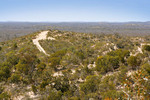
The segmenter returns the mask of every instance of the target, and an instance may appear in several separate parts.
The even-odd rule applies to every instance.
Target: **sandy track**
[[[35,39],[33,39],[33,44],[36,45],[40,52],[43,52],[45,55],[50,56],[50,55],[46,53],[46,52],[42,47],[39,42],[39,40],[43,40],[47,39],[54,40],[56,39],[51,37],[47,38],[47,35],[49,31],[44,31],[42,32],[38,35],[37,35]]]

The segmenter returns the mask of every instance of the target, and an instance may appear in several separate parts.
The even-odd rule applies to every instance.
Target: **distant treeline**
[[[150,35],[150,22],[131,22],[119,23],[115,23],[97,22],[63,22],[59,23],[41,22],[0,22],[0,41],[4,41],[12,39],[16,37],[22,36],[41,30],[52,29],[56,29],[66,31],[70,31],[83,33],[87,33],[104,34],[112,34],[117,33],[122,35],[135,36],[141,36]]]

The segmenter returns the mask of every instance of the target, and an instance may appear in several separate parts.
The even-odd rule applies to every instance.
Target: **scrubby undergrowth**
[[[35,39],[38,32],[33,34],[18,38],[11,41],[3,42],[0,43],[0,81],[1,85],[0,92],[0,98],[11,99],[29,99],[64,100],[87,100],[92,99],[97,100],[101,99],[106,100],[110,100],[117,99],[121,100],[129,98],[136,99],[146,99],[150,97],[150,62],[149,64],[150,56],[150,37],[127,37],[121,36],[117,34],[111,35],[102,35],[79,33],[71,32],[55,30],[49,30],[47,37],[52,37],[56,40],[39,40],[40,44],[44,49],[50,56],[48,56],[38,50],[36,46],[33,44],[32,39]]]

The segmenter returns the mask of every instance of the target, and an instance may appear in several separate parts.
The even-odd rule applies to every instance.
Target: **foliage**
[[[45,69],[46,65],[46,64],[42,62],[43,63],[41,63],[38,65],[37,66],[39,72],[43,71]]]
[[[60,100],[87,100],[91,99],[98,100],[113,100],[118,99],[123,100],[127,99],[127,94],[129,94],[131,99],[135,99],[135,96],[143,98],[148,98],[150,92],[149,77],[150,72],[149,59],[150,53],[146,49],[141,52],[143,53],[138,53],[137,46],[141,46],[140,45],[142,41],[149,43],[150,38],[149,36],[145,37],[127,37],[116,34],[103,35],[99,34],[91,34],[71,32],[54,30],[50,30],[47,37],[52,37],[56,39],[54,40],[47,39],[39,41],[44,50],[51,56],[43,55],[37,48],[33,43],[32,40],[38,33],[33,34],[14,39],[13,41],[7,41],[0,44],[1,49],[0,52],[0,81],[2,86],[6,87],[0,95],[0,99],[6,97],[10,97],[8,93],[12,94],[12,98],[17,95],[22,94],[24,95],[29,92],[33,92],[37,99]],[[136,51],[135,56],[129,56]],[[114,47],[117,46],[117,48]],[[27,99],[27,97],[24,98]]]
[[[32,90],[34,93],[35,95],[37,91],[37,87],[34,85],[32,85]]]
[[[52,90],[51,90],[48,97],[48,100],[61,100],[61,96],[63,95],[61,91],[56,92]]]
[[[18,74],[12,74],[10,78],[8,79],[13,83],[19,83],[21,80],[21,76]]]
[[[4,92],[4,88],[2,87],[0,87],[0,100],[10,100],[10,95],[6,92]]]
[[[150,51],[150,45],[144,45],[144,48],[143,49],[147,51]]]
[[[128,50],[121,49],[117,49],[119,50],[112,51],[108,53],[108,55],[113,56],[118,56],[120,61],[123,63],[125,63],[125,58],[128,58],[130,53]]]
[[[67,92],[65,91],[69,90],[70,85],[69,84],[69,80],[65,77],[61,77],[57,78],[54,80],[55,84],[53,87],[57,90],[59,91],[60,90],[62,92]]]
[[[82,84],[80,86],[81,90],[85,93],[88,94],[86,93],[96,92],[98,88],[98,84],[100,80],[97,76],[94,75],[92,76],[93,75],[89,76],[86,77],[86,81]]]
[[[7,80],[10,76],[11,72],[10,74],[10,70],[8,66],[3,66],[5,67],[1,67],[0,70],[0,81]]]
[[[149,98],[149,92],[150,86],[149,77],[150,79],[149,74],[147,77],[147,74],[143,71],[139,71],[139,70],[133,74],[131,78],[131,76],[126,77],[126,80],[124,82],[125,90],[127,94],[128,94],[130,98],[133,98],[138,100],[139,99],[145,99]]]
[[[146,72],[150,75],[150,64],[149,63],[145,63],[147,64],[142,65],[142,70]]]
[[[96,69],[102,73],[106,73],[110,71],[115,71],[113,70],[119,67],[119,58],[116,56],[107,56],[107,55],[103,57],[98,57],[96,63]]]
[[[41,85],[40,83],[40,88],[43,89],[48,85],[48,82],[46,81],[42,81]]]
[[[135,56],[130,56],[127,61],[130,66],[132,66],[133,69],[135,69],[138,65],[137,57]]]
[[[7,63],[8,61],[11,65],[12,63],[12,66],[17,64],[18,63],[18,59],[19,59],[17,56],[16,54],[15,56],[15,52],[11,51],[10,52],[6,54],[7,59]]]
[[[17,49],[18,45],[17,47],[17,43],[14,43],[12,47],[13,50]]]
[[[53,54],[52,54],[48,60],[49,64],[50,62],[50,67],[51,67],[55,70],[57,70],[57,68],[60,64],[60,62],[63,56],[65,55],[66,51],[67,50],[60,50],[62,51],[58,51]]]

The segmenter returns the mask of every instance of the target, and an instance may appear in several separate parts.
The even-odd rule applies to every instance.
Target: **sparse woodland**
[[[125,100],[129,99],[138,100],[149,100],[150,96],[150,36],[143,37],[137,36],[124,36],[117,34],[94,34],[80,33],[65,31],[53,30],[49,30],[47,37],[52,37],[56,40],[39,40],[40,44],[44,49],[50,56],[48,56],[38,50],[36,46],[33,44],[32,39],[34,39],[39,32],[24,36],[0,43],[0,99],[8,100],[11,99],[17,100],[19,98],[26,100],[67,100]]]

